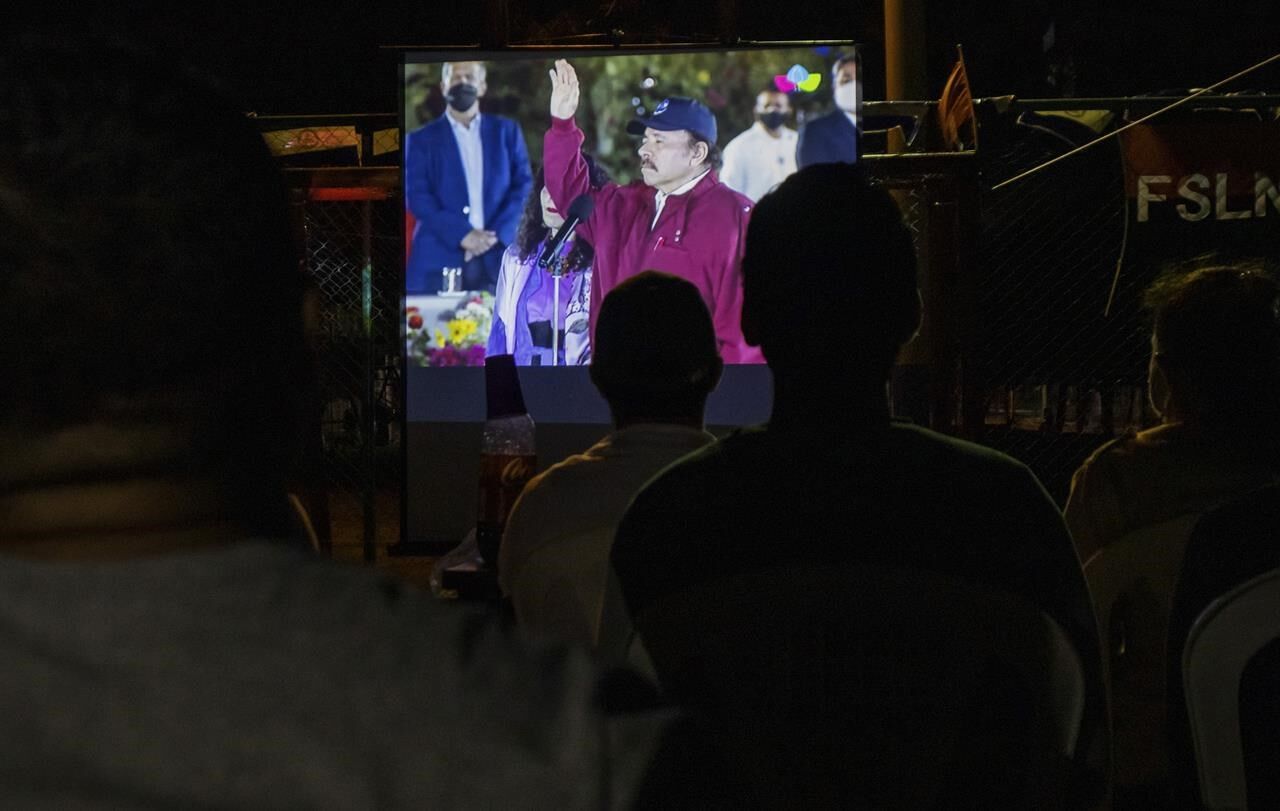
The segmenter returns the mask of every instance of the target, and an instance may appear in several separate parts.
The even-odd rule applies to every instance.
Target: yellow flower
[[[446,344],[446,338],[444,333],[441,329],[436,329],[434,334],[436,343],[439,347],[444,347]]]
[[[461,343],[468,334],[467,325],[469,322],[458,319],[450,320],[447,325],[451,342],[456,345]],[[474,323],[471,323],[472,329],[474,329]]]

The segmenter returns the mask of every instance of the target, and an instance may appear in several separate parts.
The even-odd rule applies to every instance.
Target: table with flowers
[[[482,366],[493,316],[494,296],[486,292],[461,292],[430,295],[410,295],[405,298],[406,350],[409,365],[421,366]]]

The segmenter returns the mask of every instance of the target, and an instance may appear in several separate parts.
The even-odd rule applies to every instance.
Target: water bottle
[[[513,355],[497,355],[485,358],[487,418],[483,430],[480,454],[479,494],[476,529],[478,549],[486,565],[492,569],[497,570],[499,548],[507,517],[516,499],[536,469],[535,425],[525,406]]]

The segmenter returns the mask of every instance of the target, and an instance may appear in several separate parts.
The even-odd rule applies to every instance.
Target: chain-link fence
[[[375,560],[378,531],[375,501],[380,483],[398,481],[401,387],[399,383],[404,211],[399,192],[399,137],[395,116],[354,116],[343,119],[261,119],[265,140],[284,165],[291,189],[306,271],[314,285],[310,315],[316,359],[320,409],[318,436],[310,466],[314,473],[309,507],[316,511],[322,543],[326,543],[330,515],[359,516],[364,560]]]
[[[373,560],[376,534],[374,500],[379,480],[396,474],[384,468],[398,461],[400,396],[398,347],[400,342],[399,300],[403,243],[399,237],[403,214],[395,188],[343,188],[337,200],[323,188],[310,188],[301,204],[307,267],[315,284],[316,299],[314,331],[321,404],[321,449],[325,484],[332,499],[353,498],[360,500],[366,560]]]
[[[980,104],[981,144],[971,167],[951,156],[912,153],[867,163],[898,196],[905,218],[917,237],[926,314],[925,329],[895,370],[894,409],[939,430],[953,432],[1011,454],[1031,467],[1059,503],[1065,502],[1072,473],[1093,450],[1115,437],[1156,422],[1145,395],[1149,326],[1141,307],[1142,294],[1160,269],[1160,259],[1191,258],[1199,249],[1138,243],[1127,230],[1134,213],[1127,201],[1121,145],[1118,137],[995,191],[993,187],[1115,129],[1130,119],[1169,102],[1164,99],[1098,99],[1054,102],[992,101]],[[1181,114],[1197,121],[1240,115],[1255,122],[1275,120],[1275,97],[1211,98]],[[927,123],[934,104],[871,103],[869,112],[907,113]],[[916,151],[933,145],[926,126]],[[1200,239],[1226,254],[1234,247]],[[1267,252],[1253,243],[1245,253]]]
[[[967,381],[983,416],[972,424],[971,438],[1006,452],[1030,466],[1060,504],[1066,500],[1072,473],[1090,453],[1114,437],[1154,424],[1157,419],[1145,396],[1150,325],[1141,308],[1142,295],[1167,260],[1190,259],[1206,247],[1229,254],[1232,247],[1213,238],[1161,246],[1137,240],[1131,230],[1135,215],[1125,190],[1125,169],[1120,137],[1114,138],[996,191],[993,186],[1042,164],[1167,103],[1166,99],[1107,99],[1083,101],[1014,103],[1003,110],[988,109],[981,135],[981,223],[972,275],[972,332],[965,351]],[[1256,98],[1214,98],[1163,120],[1201,123],[1229,108],[1255,107]]]
[[[974,331],[969,364],[981,392],[983,417],[979,441],[1005,451],[1029,465],[1059,502],[1065,500],[1071,474],[1095,447],[1148,418],[1134,392],[1141,391],[1145,378],[1144,329],[1137,304],[1148,280],[1130,272],[1122,276],[1110,315],[1106,311],[1113,276],[1123,257],[1126,208],[1119,145],[1112,143],[1075,156],[1001,190],[984,193],[974,281]],[[1009,111],[986,127],[981,182],[986,189],[1052,159],[1095,137],[1098,133],[1067,118]]]
[[[924,305],[924,317],[918,337],[905,347],[894,370],[891,393],[895,413],[939,430],[961,432],[962,406],[961,385],[963,326],[958,317],[964,310],[963,270],[973,253],[975,217],[976,161],[972,154],[907,154],[868,157],[864,160],[870,171],[896,198],[916,247],[919,271],[918,278]]]

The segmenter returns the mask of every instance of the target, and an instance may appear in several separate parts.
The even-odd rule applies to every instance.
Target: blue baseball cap
[[[717,139],[717,125],[715,115],[702,103],[691,98],[677,96],[665,98],[655,107],[652,115],[645,117],[638,117],[627,124],[627,132],[633,135],[642,135],[647,128],[663,131],[689,130],[707,139],[714,144]]]

